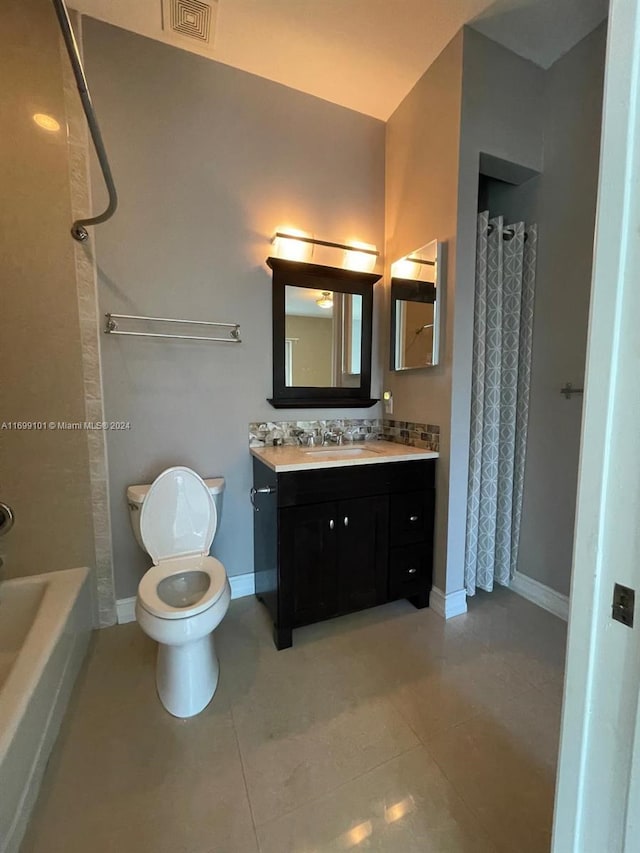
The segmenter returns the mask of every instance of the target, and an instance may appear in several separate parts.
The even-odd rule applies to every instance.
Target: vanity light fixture
[[[333,294],[329,291],[322,291],[322,295],[320,299],[316,300],[316,304],[321,308],[326,309],[331,309],[333,306]]]
[[[395,278],[408,279],[413,279],[416,275],[417,270],[413,262],[407,257],[406,257],[394,262],[391,266],[391,276]]]
[[[60,124],[53,116],[42,113],[37,113],[33,115],[33,121],[41,128],[49,132],[56,132],[60,130]]]
[[[432,281],[433,273],[433,269],[436,265],[435,261],[426,259],[412,255],[408,255],[395,262],[391,266],[391,274],[393,278],[419,281],[421,280]]]
[[[313,252],[313,245],[308,234],[297,229],[289,228],[277,229],[272,241],[274,248],[274,256],[286,260],[305,262],[310,262]]]
[[[349,244],[317,239],[297,229],[283,228],[276,231],[272,240],[274,247],[274,256],[282,259],[308,262],[313,254],[315,247],[342,250],[343,254],[342,264],[333,264],[349,270],[367,272],[372,270],[380,253],[373,245],[354,241]]]
[[[375,246],[357,241],[352,241],[344,254],[344,267],[349,270],[365,272],[369,272],[373,271],[379,253],[376,251]]]

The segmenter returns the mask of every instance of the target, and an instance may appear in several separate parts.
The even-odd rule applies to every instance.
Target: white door
[[[640,680],[640,612],[632,629],[612,619],[612,595],[615,581],[640,592],[640,7],[638,0],[612,0],[608,38],[598,203],[574,553],[567,664],[552,853],[628,853],[640,851],[640,733],[636,726]]]

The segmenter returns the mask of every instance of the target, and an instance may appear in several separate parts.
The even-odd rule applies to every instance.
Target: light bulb
[[[416,266],[418,266],[406,257],[392,263],[391,270],[392,277],[408,279],[413,279],[417,274]]]
[[[276,229],[276,234],[273,239],[274,253],[278,258],[295,261],[308,262],[312,255],[313,251],[313,244],[297,239],[301,237],[308,238],[311,236],[304,232],[293,228],[284,227]]]
[[[376,262],[376,255],[370,252],[375,251],[375,247],[369,244],[358,241],[349,241],[349,247],[344,254],[344,267],[352,271],[369,272],[374,269]]]

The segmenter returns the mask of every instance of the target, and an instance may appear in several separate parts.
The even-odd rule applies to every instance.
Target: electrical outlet
[[[385,414],[393,414],[393,397],[392,392],[388,391],[384,391],[383,396],[384,408]]]
[[[616,583],[614,589],[612,607],[612,618],[627,626],[632,628],[634,623],[634,613],[635,591],[632,589]]]

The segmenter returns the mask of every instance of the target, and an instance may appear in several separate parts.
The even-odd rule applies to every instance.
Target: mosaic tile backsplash
[[[283,421],[255,422],[249,424],[249,446],[254,447],[272,445],[275,439],[286,445],[298,445],[307,435],[314,435],[316,443],[322,443],[322,438],[326,433],[343,434],[343,441],[369,441],[382,439],[406,445],[439,452],[440,427],[436,425],[387,419],[330,419],[328,420]]]
[[[378,419],[332,419],[328,420],[285,421],[253,423],[249,423],[249,444],[254,447],[273,444],[274,439],[280,439],[284,445],[296,445],[300,443],[300,436],[312,434],[321,441],[322,437],[327,433],[341,433],[346,441],[354,441],[377,440],[382,431],[382,422]]]
[[[382,423],[382,439],[407,445],[439,452],[440,427],[437,425],[388,419],[384,419]]]

